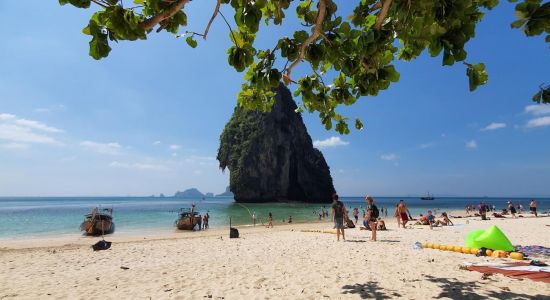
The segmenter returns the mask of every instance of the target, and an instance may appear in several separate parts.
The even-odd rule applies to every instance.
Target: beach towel
[[[515,247],[517,252],[521,252],[525,255],[530,257],[531,258],[538,258],[548,260],[550,260],[550,248],[542,246],[526,246],[516,245]]]
[[[535,281],[539,281],[544,282],[550,284],[550,267],[543,267],[533,266],[526,262],[509,262],[505,263],[496,263],[476,264],[466,263],[464,264],[467,270],[472,271],[488,274],[501,274],[505,276],[513,278],[530,279]]]

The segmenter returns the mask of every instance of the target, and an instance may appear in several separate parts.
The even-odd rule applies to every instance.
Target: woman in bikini
[[[397,212],[398,216],[401,220],[401,221],[403,228],[405,228],[407,223],[409,220],[408,216],[409,214],[408,210],[404,201],[405,200],[400,200],[400,201],[397,207]]]

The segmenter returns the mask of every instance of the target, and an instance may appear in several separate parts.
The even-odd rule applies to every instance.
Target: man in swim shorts
[[[332,217],[334,224],[334,228],[336,229],[337,241],[341,240],[340,239],[340,232],[342,235],[342,237],[345,242],[344,225],[343,226],[344,218],[344,214],[347,214],[346,211],[344,204],[340,201],[338,195],[334,193],[333,198],[332,213]]]
[[[406,225],[406,224],[409,220],[408,215],[410,214],[408,210],[404,201],[405,200],[400,200],[400,201],[397,208],[397,212],[401,219],[401,222],[404,229]]]
[[[537,204],[535,200],[536,199],[532,199],[529,205],[530,211],[531,213],[535,215],[535,217],[538,217],[537,212]]]

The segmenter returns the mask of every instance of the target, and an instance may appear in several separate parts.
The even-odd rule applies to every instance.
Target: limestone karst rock
[[[222,133],[217,157],[221,170],[230,169],[230,188],[234,195],[237,202],[297,201],[326,203],[331,201],[331,196],[335,191],[329,168],[321,152],[313,147],[312,141],[303,122],[301,115],[295,112],[296,104],[293,100],[289,90],[282,83],[278,88],[275,102],[270,113],[250,111],[237,107]]]

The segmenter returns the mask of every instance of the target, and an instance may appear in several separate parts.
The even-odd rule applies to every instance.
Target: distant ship
[[[428,191],[427,195],[420,197],[421,200],[433,200],[436,198],[432,195],[434,194],[430,194]]]

